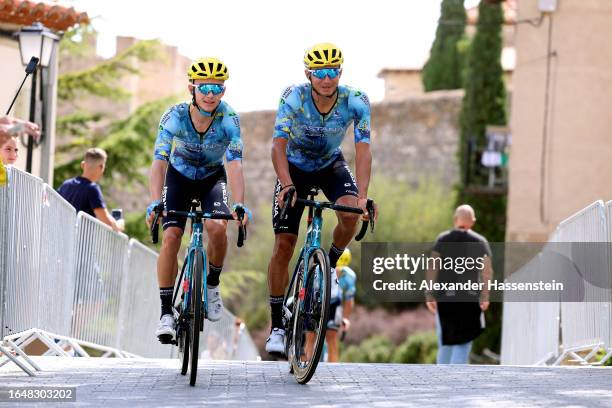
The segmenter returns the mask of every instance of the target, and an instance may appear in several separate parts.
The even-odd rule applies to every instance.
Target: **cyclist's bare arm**
[[[153,160],[150,171],[149,181],[150,201],[159,200],[161,201],[161,197],[162,191],[164,185],[166,170],[167,172],[168,162],[163,160]],[[147,220],[147,224],[150,225],[153,220],[154,215],[153,211]]]
[[[278,178],[282,186],[293,184],[289,172],[289,166],[286,151],[288,140],[283,138],[273,138],[271,156],[274,168]],[[283,206],[285,194],[288,189],[286,189],[281,191],[278,197],[279,206]],[[295,197],[294,202],[295,204]]]
[[[354,299],[347,299],[349,300],[345,300],[343,304],[343,318],[344,318],[348,319],[350,316],[354,307]]]
[[[366,201],[368,194],[368,190],[370,181],[371,173],[372,157],[370,144],[368,143],[359,142],[355,144],[356,153],[355,160],[357,185],[359,190],[359,200],[358,205],[365,213]],[[377,207],[375,203],[375,219],[378,215]]]
[[[162,189],[164,184],[165,176],[168,166],[168,162],[163,160],[153,160],[150,172],[149,185],[150,197],[151,201],[156,200],[161,200],[161,195]]]
[[[234,202],[239,203],[244,203],[244,196],[245,186],[243,172],[242,162],[239,160],[234,160],[226,164],[227,171],[228,177],[228,181],[230,189]]]
[[[230,190],[232,194],[233,200],[236,203],[244,203],[245,187],[242,163],[241,160],[233,160],[226,164],[228,179]],[[249,215],[245,214],[246,219],[243,224],[246,225],[248,222],[248,216]]]

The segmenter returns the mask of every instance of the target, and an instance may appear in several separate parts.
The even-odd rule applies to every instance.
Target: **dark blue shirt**
[[[95,183],[86,178],[78,176],[67,180],[59,187],[58,192],[60,195],[74,206],[77,211],[82,211],[95,217],[94,211],[92,210],[99,208],[106,208],[100,187]]]

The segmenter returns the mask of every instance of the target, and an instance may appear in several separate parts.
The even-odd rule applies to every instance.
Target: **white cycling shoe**
[[[171,344],[175,339],[176,335],[175,324],[175,320],[173,314],[164,314],[161,318],[157,329],[155,333],[159,340],[163,344]]]
[[[220,320],[222,316],[223,308],[224,308],[220,293],[219,286],[211,287],[207,287],[208,314],[207,319],[214,322]]]
[[[278,328],[274,328],[271,333],[266,342],[265,349],[268,353],[274,353],[284,355],[285,353],[285,330]]]

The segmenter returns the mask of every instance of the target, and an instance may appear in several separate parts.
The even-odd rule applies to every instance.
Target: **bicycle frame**
[[[202,238],[203,232],[203,224],[200,220],[192,224],[192,231],[186,259],[186,269],[185,276],[182,276],[182,287],[183,291],[186,295],[183,299],[182,310],[188,310],[187,308],[191,301],[191,290],[189,289],[189,285],[192,279],[193,266],[195,257],[197,251],[201,251],[203,260],[202,288],[203,300],[203,304],[205,315],[207,314],[207,293],[204,289],[207,283],[207,275],[206,271],[207,265],[207,259],[206,252],[203,248],[203,242]]]
[[[307,232],[305,237],[304,244],[302,248],[296,265],[289,284],[288,289],[291,288],[297,276],[298,270],[300,263],[299,259],[302,259],[305,266],[303,273],[304,273],[304,281],[306,281],[308,274],[307,266],[311,255],[314,250],[321,247],[321,234],[323,223],[322,213],[323,209],[320,205],[315,208],[309,207]],[[322,277],[320,274],[319,279],[319,285],[322,285]]]

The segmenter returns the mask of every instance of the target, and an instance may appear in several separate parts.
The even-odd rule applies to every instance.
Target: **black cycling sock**
[[[211,287],[215,287],[219,285],[220,281],[220,275],[222,270],[222,266],[219,267],[215,266],[211,263],[209,263],[209,268],[207,280],[207,286]]]
[[[277,328],[283,328],[282,316],[283,304],[284,296],[269,296],[269,300],[271,311],[272,325],[272,329]]]
[[[166,287],[160,288],[161,310],[161,315],[169,314],[173,314],[172,307],[173,287]]]
[[[338,260],[343,253],[344,252],[344,248],[341,249],[337,248],[332,242],[329,252],[330,268],[335,268]]]

